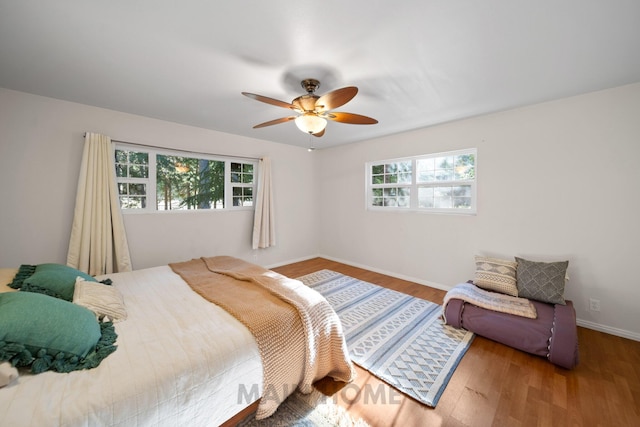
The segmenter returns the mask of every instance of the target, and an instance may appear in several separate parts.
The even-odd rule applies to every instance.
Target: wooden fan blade
[[[254,129],[278,124],[287,122],[296,119],[296,116],[289,116],[291,117],[286,117],[273,120],[269,121],[253,126]]]
[[[348,102],[356,95],[358,91],[357,87],[351,86],[337,89],[326,94],[321,96],[316,102],[316,111],[325,111],[340,107]]]
[[[318,137],[322,137],[324,135],[326,128],[321,131],[311,135],[314,135],[312,136]]]
[[[246,92],[242,92],[242,94],[248,97],[268,104],[273,105],[284,108],[291,109],[296,109],[292,104],[282,101],[264,96]]]
[[[366,116],[351,113],[341,112],[331,112],[321,116],[331,120],[343,123],[354,124],[375,124],[379,122],[377,120]]]

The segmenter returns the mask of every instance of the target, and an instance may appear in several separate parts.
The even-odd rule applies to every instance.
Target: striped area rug
[[[440,317],[442,309],[440,305],[366,282],[329,270],[323,270],[297,278],[325,297],[341,319],[351,359],[357,364],[400,391],[429,406],[435,407],[451,376],[473,340],[475,334],[445,325]]]

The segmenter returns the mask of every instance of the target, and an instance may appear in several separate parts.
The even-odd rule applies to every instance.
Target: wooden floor
[[[398,393],[358,366],[356,382],[347,386],[330,380],[322,380],[316,385],[319,390],[333,397],[355,417],[361,417],[372,426],[398,427],[425,426],[640,426],[640,342],[626,339],[579,327],[580,364],[574,370],[568,371],[553,365],[543,358],[533,356],[477,336],[453,375],[436,408],[430,408]],[[396,290],[440,304],[446,292],[428,287],[320,258],[274,268],[277,272],[294,278],[323,269],[328,269]],[[368,387],[369,393],[362,393]]]

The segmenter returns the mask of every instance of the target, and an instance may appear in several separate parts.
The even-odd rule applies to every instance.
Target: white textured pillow
[[[17,289],[13,289],[7,285],[12,282],[14,278],[14,276],[18,273],[18,269],[6,268],[2,268],[0,271],[0,293],[4,292],[8,292],[17,291]]]
[[[73,303],[80,305],[90,310],[95,313],[97,318],[102,321],[111,321],[114,323],[127,319],[127,314],[122,295],[117,288],[99,283],[86,281],[81,277],[77,277],[74,290]]]
[[[0,388],[8,385],[18,378],[19,374],[16,368],[11,365],[10,363],[5,361],[6,362],[0,362]]]
[[[517,297],[519,295],[516,280],[516,275],[517,263],[512,261],[487,257],[475,256],[476,270],[474,284],[479,287],[485,289]]]

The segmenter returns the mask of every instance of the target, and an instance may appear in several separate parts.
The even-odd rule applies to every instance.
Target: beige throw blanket
[[[463,283],[456,286],[447,292],[444,298],[443,307],[443,317],[449,300],[454,299],[459,299],[485,309],[507,313],[533,319],[537,318],[537,313],[534,305],[527,299],[512,296],[484,290],[470,283]]]
[[[338,381],[350,382],[355,376],[355,371],[349,357],[340,321],[336,313],[321,295],[298,281],[236,258],[220,256],[170,264],[171,268],[187,282],[193,290],[208,300],[222,307],[246,326],[254,336],[259,348],[263,364],[263,393],[256,415],[257,419],[265,418],[274,413],[281,402],[298,388],[302,393],[310,393],[314,382],[328,375]]]

